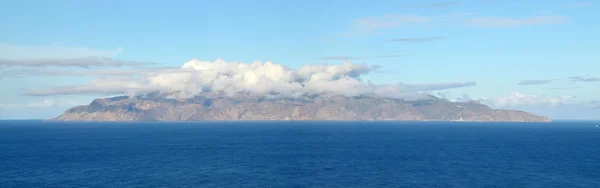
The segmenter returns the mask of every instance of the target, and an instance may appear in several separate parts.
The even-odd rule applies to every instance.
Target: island
[[[177,99],[161,93],[152,93],[136,96],[121,96],[94,100],[88,105],[77,106],[66,110],[62,115],[49,120],[56,121],[193,121],[216,120],[353,120],[376,121],[468,121],[491,122],[551,122],[548,117],[539,116],[523,111],[499,109],[493,109],[477,101],[453,102],[440,98],[430,96],[416,100],[407,100],[382,97],[361,96],[325,95],[302,96],[290,98],[267,96],[258,96],[239,94],[233,96],[221,93],[206,92],[193,97],[184,99]]]

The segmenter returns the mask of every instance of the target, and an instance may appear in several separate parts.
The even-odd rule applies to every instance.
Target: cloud
[[[48,67],[52,66],[57,67],[78,67],[82,68],[101,67],[110,67],[133,66],[137,66],[150,65],[155,63],[149,63],[126,61],[122,61],[106,57],[86,57],[82,58],[58,59],[46,58],[38,59],[22,60],[18,60],[0,59],[0,68],[13,67]]]
[[[456,98],[455,101],[464,102],[474,101],[473,97],[472,99],[468,94],[464,94],[461,96]]]
[[[521,18],[514,18],[492,17],[481,17],[469,19],[466,21],[468,25],[474,26],[485,27],[512,27],[532,25],[546,25],[559,24],[567,22],[569,20],[563,16],[533,16],[535,17]]]
[[[568,79],[573,82],[599,82],[600,80],[600,78],[594,77],[583,77],[577,76],[575,77],[569,77]]]
[[[455,102],[468,102],[481,103],[487,105],[492,108],[499,109],[510,109],[521,110],[539,115],[543,115],[557,117],[580,117],[589,116],[588,111],[584,111],[587,109],[598,109],[600,106],[600,101],[588,100],[577,100],[575,96],[559,96],[531,95],[518,92],[513,92],[503,96],[487,98],[489,97],[482,97],[476,98],[472,97],[467,94],[463,94],[457,97],[453,97],[447,90],[443,92],[438,92],[437,95],[447,100]],[[561,114],[560,111],[569,111],[570,115]],[[574,112],[582,112],[579,114],[571,114]]]
[[[340,60],[344,61],[359,60],[370,59],[389,58],[405,57],[408,55],[382,55],[378,56],[365,57],[351,56],[327,56],[317,58],[320,60]]]
[[[433,91],[450,89],[454,88],[467,87],[471,87],[476,85],[476,82],[457,82],[455,83],[437,83],[425,84],[407,85],[408,90],[411,91]]]
[[[596,100],[592,100],[594,101],[590,101],[589,104],[589,108],[592,109],[600,109],[600,101]]]
[[[326,56],[324,57],[319,57],[320,60],[346,60],[344,61],[353,60],[361,59],[363,58],[352,56]]]
[[[598,109],[600,102],[593,100],[577,100],[575,96],[555,96],[533,95],[524,94],[519,92],[514,92],[507,95],[494,98],[484,98],[479,101],[493,108],[500,109],[509,109],[520,110],[535,114],[549,117],[553,119],[598,119]]]
[[[34,96],[41,96],[64,95],[95,95],[99,94],[106,95],[112,95],[131,94],[151,92],[161,88],[151,86],[153,85],[143,84],[129,83],[125,82],[113,81],[103,79],[94,80],[94,83],[88,85],[69,87],[57,87],[49,89],[44,89],[34,90],[27,92],[27,95]]]
[[[578,76],[574,76],[572,77],[556,79],[550,79],[530,80],[523,80],[517,83],[517,85],[527,86],[528,85],[542,85],[551,83],[557,81],[563,80],[567,80],[573,82],[600,82],[600,78],[587,76],[585,77]],[[556,87],[554,88],[547,88],[550,89],[562,89],[577,88],[581,88],[579,87]]]
[[[409,55],[382,55],[380,56],[373,56],[369,58],[390,58],[405,57]]]
[[[554,90],[568,90],[575,89],[584,88],[582,87],[550,87],[552,88],[547,88],[545,89]]]
[[[498,97],[487,102],[494,106],[504,107],[527,106],[546,106],[551,107],[563,104],[570,104],[575,102],[575,96],[557,96],[551,97],[547,96],[527,95],[522,93],[516,92],[511,92],[508,96]]]
[[[402,27],[417,26],[442,27],[445,26],[464,26],[487,27],[512,27],[536,25],[548,25],[565,23],[569,21],[567,17],[558,15],[549,15],[526,17],[519,18],[509,17],[474,16],[474,12],[460,12],[456,13],[428,16],[415,15],[395,13],[368,17],[359,18],[352,21],[353,30],[347,32],[333,34],[336,36],[349,36],[369,34],[381,34],[380,30]],[[427,37],[425,38],[400,38],[394,41],[401,42],[419,42],[442,39],[444,37]],[[430,7],[439,7],[448,6],[457,3],[451,2],[439,3],[430,4]],[[494,2],[483,2],[486,4]]]
[[[441,39],[445,39],[445,37],[441,37],[437,36],[439,37],[431,37],[413,38],[400,38],[390,39],[387,41],[396,42],[425,42],[437,40]]]
[[[6,104],[0,103],[0,108],[8,109],[19,108],[45,108],[61,106],[71,106],[83,104],[85,103],[80,103],[69,101],[62,101],[48,100],[44,100],[41,102],[36,102],[20,104]]]
[[[590,2],[574,2],[566,4],[566,7],[573,8],[585,8],[593,6],[594,4]]]
[[[99,49],[94,49],[78,47],[68,47],[57,45],[43,46],[41,45],[35,46],[15,45],[0,43],[0,58],[13,59],[36,58],[51,58],[56,59],[69,58],[77,58],[94,56],[101,57],[113,57],[125,51],[121,48],[105,50]]]
[[[519,85],[524,85],[522,86],[529,85],[540,85],[547,84],[551,82],[551,80],[523,80],[516,84]]]
[[[232,95],[238,93],[249,93],[259,95],[278,95],[290,97],[311,94],[338,94],[350,96],[365,95],[371,95],[401,98],[421,97],[423,92],[473,86],[476,82],[417,84],[413,85],[400,83],[396,84],[377,85],[370,82],[362,82],[361,77],[379,68],[379,66],[369,66],[365,64],[356,64],[348,62],[334,65],[322,64],[306,64],[298,69],[291,69],[283,65],[270,62],[262,62],[256,61],[251,63],[229,62],[219,59],[212,62],[193,59],[180,66],[180,70],[177,74],[157,71],[148,73],[142,76],[134,77],[129,76],[100,78],[96,79],[90,84],[75,86],[28,90],[26,94],[36,96],[85,94],[124,94],[133,95],[147,92],[160,91],[166,93],[177,92],[177,97],[184,98],[191,97],[207,91],[223,92]]]
[[[171,73],[171,74],[188,72],[195,71],[195,70],[182,69],[178,67],[134,67],[138,69],[95,69],[83,71],[52,70],[38,69],[29,69],[7,70],[0,72],[0,75],[9,76],[127,76],[144,75],[150,73],[162,73],[166,74]]]
[[[389,14],[387,15],[368,17],[357,19],[353,21],[354,25],[358,28],[362,30],[372,31],[380,29],[384,29],[410,25],[416,25],[425,23],[429,22],[433,18],[422,16],[411,15],[395,14]]]

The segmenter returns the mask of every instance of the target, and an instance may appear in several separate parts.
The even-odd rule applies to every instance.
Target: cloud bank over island
[[[256,95],[271,96],[294,97],[305,95],[336,94],[351,96],[376,96],[407,99],[417,99],[428,96],[427,92],[463,87],[468,87],[476,85],[474,81],[422,84],[405,84],[401,82],[394,84],[374,84],[361,78],[379,68],[381,66],[346,62],[339,64],[306,64],[297,69],[293,69],[286,66],[269,61],[264,62],[256,61],[251,63],[237,62],[228,62],[222,59],[218,59],[214,61],[203,61],[196,59],[192,59],[178,68],[166,69],[162,71],[152,70],[140,76],[126,75],[105,77],[96,79],[89,84],[67,87],[59,87],[31,90],[27,91],[27,95],[40,96],[81,94],[119,94],[136,95],[158,91],[166,93],[176,93],[176,98],[189,98],[204,92],[222,92],[232,96],[238,93],[247,93]]]

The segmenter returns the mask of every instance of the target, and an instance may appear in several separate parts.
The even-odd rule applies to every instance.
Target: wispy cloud
[[[552,88],[547,88],[545,89],[552,90],[564,90],[575,89],[584,88],[582,87],[550,87]]]
[[[453,83],[439,83],[419,84],[407,85],[408,90],[413,91],[432,91],[450,89],[454,88],[467,87],[471,87],[476,85],[476,82],[455,82]]]
[[[123,52],[125,50],[122,48],[108,49],[94,49],[82,47],[67,47],[59,45],[16,45],[12,44],[0,43],[0,58],[11,59],[20,59],[43,58],[51,58],[55,59],[64,58],[78,58],[94,56],[101,57],[113,57]]]
[[[328,56],[320,57],[317,59],[326,61],[329,60],[340,60],[344,61],[361,60],[371,59],[386,58],[392,58],[405,57],[409,55],[381,55],[379,56],[370,56],[366,57],[352,56]]]
[[[583,77],[577,76],[575,77],[569,77],[568,79],[573,82],[599,82],[600,80],[600,78],[594,77]]]
[[[586,76],[585,77],[579,76],[574,76],[570,77],[557,79],[549,79],[529,80],[523,80],[517,83],[517,85],[527,86],[530,85],[543,85],[558,81],[562,81],[566,80],[572,82],[600,82],[600,78],[596,77]],[[564,87],[560,87],[556,88],[547,88],[550,89],[557,89],[566,88]],[[569,88],[574,88],[572,87],[566,87]]]
[[[523,80],[516,84],[519,85],[524,85],[522,86],[529,85],[541,85],[550,83],[553,80]]]
[[[47,96],[70,95],[118,95],[131,93],[142,92],[149,92],[154,91],[160,89],[157,87],[151,87],[147,84],[141,85],[128,85],[124,83],[119,83],[117,82],[110,85],[85,85],[66,87],[56,87],[45,89],[40,89],[30,90],[24,93],[30,96]]]
[[[574,96],[545,96],[531,95],[525,94],[518,92],[513,92],[506,96],[498,97],[492,100],[486,102],[496,106],[502,106],[500,107],[509,106],[533,106],[537,105],[548,106],[554,106],[562,104],[569,104],[574,102],[576,97]]]
[[[470,26],[479,27],[502,28],[538,25],[549,25],[566,23],[570,20],[567,17],[558,15],[547,15],[517,18],[515,17],[502,17],[474,16],[477,14],[470,12],[464,12],[462,13],[457,13],[433,16],[414,15],[402,14],[386,14],[384,15],[359,18],[352,21],[353,27],[352,31],[336,34],[334,35],[347,37],[350,36],[369,34],[381,34],[380,30],[404,27],[426,26],[431,27],[456,26]],[[419,42],[419,40],[412,40],[409,38],[405,39],[401,38],[397,42]],[[448,6],[453,4],[449,2],[445,3],[431,4],[438,6]],[[432,40],[443,39],[439,37],[433,37]],[[426,37],[423,39],[430,39],[430,37]]]
[[[36,102],[17,104],[8,104],[0,103],[0,108],[8,109],[19,108],[44,108],[62,106],[71,106],[83,104],[85,103],[74,102],[72,101],[61,101],[49,100],[45,100],[41,102]]]
[[[382,55],[380,56],[373,56],[369,58],[390,58],[405,57],[410,55]]]
[[[374,31],[380,29],[394,28],[395,27],[413,25],[423,24],[428,22],[432,20],[432,18],[424,16],[413,15],[395,14],[388,14],[386,15],[369,17],[361,18],[354,20],[353,23],[358,29],[365,31]]]
[[[596,100],[592,100],[594,101],[590,101],[588,106],[589,106],[590,109],[600,109],[600,101]]]
[[[480,17],[466,20],[467,25],[482,27],[512,27],[532,25],[546,25],[559,24],[567,22],[569,20],[563,16],[533,16],[535,17],[521,18],[517,18],[495,17]]]
[[[390,39],[387,41],[396,42],[425,42],[437,40],[444,39],[447,37],[436,36],[438,37],[424,37],[406,38],[400,38]]]
[[[324,57],[320,57],[317,59],[322,60],[343,60],[347,61],[352,60],[357,60],[362,59],[364,58],[353,56],[326,56]]]
[[[71,76],[132,76],[150,74],[156,73],[167,74],[171,73],[174,74],[178,73],[197,72],[196,70],[184,69],[179,68],[181,67],[140,67],[133,69],[96,69],[84,71],[60,70],[29,69],[25,69],[11,70],[0,71],[0,75],[3,75],[7,77],[21,76],[58,76],[62,77]]]
[[[20,60],[0,59],[0,68],[13,67],[77,67],[84,68],[99,67],[110,67],[133,66],[142,66],[156,64],[154,63],[138,62],[117,60],[112,58],[104,57],[85,57],[83,58],[46,58],[38,59]]]
[[[590,7],[594,5],[594,3],[588,2],[572,2],[567,4],[566,3],[566,7],[573,8],[583,8]]]

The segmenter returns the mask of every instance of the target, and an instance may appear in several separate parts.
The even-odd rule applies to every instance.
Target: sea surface
[[[600,188],[600,128],[596,127],[600,122],[573,121],[559,121],[551,123],[478,123],[456,122],[212,122],[164,123],[98,123],[22,121],[0,121],[0,187],[250,187],[480,187],[538,187],[542,188],[555,187],[573,188],[578,187]]]

